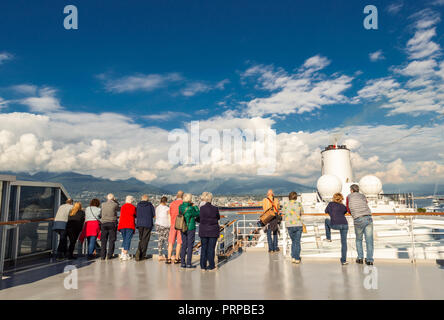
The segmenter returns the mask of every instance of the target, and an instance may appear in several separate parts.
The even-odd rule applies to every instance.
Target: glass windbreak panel
[[[4,215],[3,210],[2,203],[4,196],[5,196],[3,191],[5,188],[4,189],[5,182],[0,181],[0,217],[4,218],[3,217],[3,213]]]
[[[17,193],[17,186],[12,186],[10,191],[9,208],[8,221],[12,221],[16,220],[15,217],[15,208]],[[12,257],[13,236],[15,229],[9,229],[5,232],[7,232],[5,256],[5,259],[11,259]]]
[[[54,218],[55,188],[45,187],[36,187],[22,186],[21,188],[19,206],[19,220],[29,220]],[[18,256],[21,256],[35,253],[51,249],[52,239],[52,222],[46,221],[41,221],[39,222],[32,222],[19,225],[19,232]]]

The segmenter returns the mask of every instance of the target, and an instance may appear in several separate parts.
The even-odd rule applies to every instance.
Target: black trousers
[[[68,256],[73,256],[74,251],[77,240],[82,230],[77,227],[71,227],[73,228],[67,227],[67,236],[69,240],[68,252]]]
[[[59,235],[59,242],[57,250],[57,255],[60,257],[62,257],[66,254],[67,250],[67,231],[65,230],[57,229],[59,230],[55,230]]]
[[[215,268],[215,249],[218,237],[202,237],[201,240],[201,246],[200,265],[202,269],[209,269],[211,270]]]
[[[136,260],[144,259],[146,256],[146,254],[151,234],[152,229],[150,228],[142,227],[138,227],[139,235],[139,239],[138,248],[135,256]]]
[[[181,253],[181,266],[185,265],[190,266],[192,262],[192,253],[195,240],[195,234],[196,230],[195,229],[193,230],[189,230],[185,233],[181,231],[182,242]]]
[[[108,258],[111,258],[114,253],[115,249],[115,242],[117,238],[117,223],[115,222],[109,222],[105,223],[102,223],[101,228],[101,258],[106,258],[107,256],[107,251],[108,253]],[[107,245],[109,240],[109,248]]]

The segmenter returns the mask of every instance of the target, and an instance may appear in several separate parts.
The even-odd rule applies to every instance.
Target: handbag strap
[[[95,219],[99,222],[101,221],[95,216],[95,215],[92,210],[91,205],[89,208],[91,212],[91,213]]]
[[[267,196],[267,200],[270,201],[271,205],[272,203],[272,206],[276,212],[277,213],[279,213],[279,211],[276,207],[273,200],[272,202]]]

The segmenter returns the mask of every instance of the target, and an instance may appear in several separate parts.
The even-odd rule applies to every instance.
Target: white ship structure
[[[321,172],[322,176],[317,180],[317,192],[309,193],[302,193],[299,200],[301,201],[305,213],[324,213],[325,208],[332,198],[335,193],[341,192],[345,199],[350,193],[350,187],[353,183],[359,185],[360,191],[367,197],[368,203],[372,213],[397,213],[416,212],[416,207],[414,201],[413,193],[401,194],[384,194],[381,180],[377,177],[373,175],[367,175],[363,177],[358,181],[354,181],[350,155],[350,150],[344,145],[333,144],[326,147],[321,153]],[[289,200],[286,198],[282,198],[283,203]]]
[[[399,194],[384,194],[381,180],[373,175],[366,175],[358,181],[354,180],[350,156],[350,150],[344,145],[328,145],[322,152],[321,175],[317,182],[317,191],[310,193],[302,193],[298,196],[304,210],[303,220],[307,227],[307,233],[302,234],[302,257],[339,258],[341,245],[339,231],[332,230],[332,242],[326,241],[325,230],[325,209],[335,193],[341,192],[345,199],[350,192],[350,185],[358,184],[362,193],[366,196],[374,220],[374,258],[379,259],[409,259],[414,262],[418,259],[444,259],[444,220],[442,215],[438,213],[418,213],[414,198],[413,193]],[[356,258],[355,235],[352,216],[347,216],[349,228],[348,237],[348,258]],[[279,238],[279,246],[284,250],[284,255],[289,256],[291,241],[283,223]],[[264,230],[260,230],[258,240],[250,244],[254,248],[266,248],[267,239]],[[282,197],[281,203],[288,201],[288,197]],[[239,221],[245,225],[252,222]]]

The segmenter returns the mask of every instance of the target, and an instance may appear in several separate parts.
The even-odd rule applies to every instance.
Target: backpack
[[[175,229],[183,232],[187,232],[188,228],[184,215],[189,209],[191,207],[188,207],[186,211],[182,214],[179,213],[177,217],[176,218],[175,225]]]

